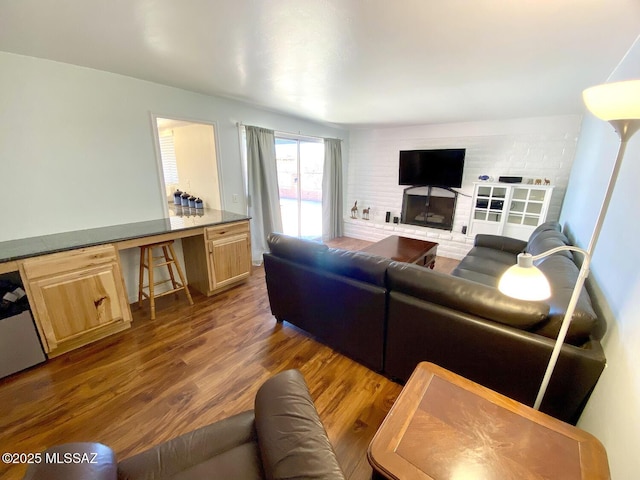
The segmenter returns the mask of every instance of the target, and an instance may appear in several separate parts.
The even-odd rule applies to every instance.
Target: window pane
[[[298,171],[297,160],[298,152],[297,141],[288,139],[276,138],[276,150],[277,172],[279,190],[280,204],[283,226],[283,233],[294,236],[298,236],[299,228],[298,197]]]
[[[290,235],[313,239],[320,239],[322,235],[322,177],[324,162],[324,143],[320,141],[314,141],[303,139],[276,137],[276,149],[277,169],[281,211],[283,223],[283,233]]]

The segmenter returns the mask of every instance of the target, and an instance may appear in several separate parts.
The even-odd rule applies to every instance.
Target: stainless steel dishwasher
[[[25,295],[17,272],[0,275],[0,379],[46,360],[43,350],[29,307],[28,300]]]

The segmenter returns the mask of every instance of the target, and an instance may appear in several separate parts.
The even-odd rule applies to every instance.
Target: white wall
[[[0,241],[161,218],[163,214],[161,187],[154,143],[152,115],[216,123],[223,208],[238,213],[246,213],[246,207],[237,122],[312,136],[346,139],[342,149],[348,150],[348,131],[263,110],[233,100],[203,95],[115,74],[62,63],[0,52],[0,175],[2,195],[5,200],[0,226]],[[120,253],[129,300],[137,299],[138,249],[129,249]],[[179,240],[176,245],[177,256],[182,260],[182,250]],[[238,194],[239,203],[232,203],[233,194]]]
[[[206,208],[221,209],[220,193],[217,160],[215,146],[214,129],[212,125],[198,124],[191,124],[186,126],[179,126],[173,129],[173,136],[178,174],[180,182],[178,186],[181,190],[202,199]]]
[[[159,218],[163,217],[161,188],[158,176],[150,114],[218,123],[217,135],[224,209],[240,213],[247,212],[244,197],[237,122],[306,135],[347,139],[347,131],[259,109],[237,101],[203,95],[110,73],[56,62],[0,52],[0,167],[4,205],[0,227],[0,241],[74,230]],[[232,203],[232,194],[237,194],[241,202]],[[348,150],[346,141],[342,149]]]
[[[368,240],[379,240],[390,234],[390,228],[400,234],[417,238],[428,238],[439,243],[438,255],[461,259],[472,246],[473,239],[461,233],[462,227],[469,223],[473,185],[480,175],[487,174],[497,180],[499,176],[508,175],[536,178],[548,178],[555,187],[548,219],[558,219],[571,167],[580,126],[581,116],[560,116],[499,121],[358,130],[351,131],[348,167],[348,185],[345,197],[345,235]],[[384,219],[386,211],[400,218],[404,186],[398,186],[398,150],[423,148],[467,148],[462,188],[458,190],[465,194],[458,197],[453,232],[415,226],[386,224]],[[350,220],[349,210],[357,199],[360,208],[371,207],[370,220]]]
[[[638,180],[640,176],[640,132],[636,134],[629,142],[600,238],[594,251],[591,279],[595,284],[599,307],[606,319],[608,327],[603,343],[607,361],[607,365],[578,424],[601,440],[607,450],[612,478],[624,480],[638,477],[640,458],[637,453],[640,442],[640,301],[640,280],[637,242],[640,235]],[[573,238],[584,248],[588,245],[595,223],[598,210],[602,202],[619,143],[617,135],[609,124],[587,114],[584,120],[570,181],[560,220]],[[608,81],[640,79],[640,41],[636,42]]]

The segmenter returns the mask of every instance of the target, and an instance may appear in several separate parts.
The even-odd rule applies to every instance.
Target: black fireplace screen
[[[453,222],[457,197],[457,193],[451,190],[435,187],[411,187],[404,190],[401,223],[441,229],[451,231],[453,228]]]

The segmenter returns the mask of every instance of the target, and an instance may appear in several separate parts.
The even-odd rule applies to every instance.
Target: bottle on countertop
[[[194,208],[195,208],[195,205],[196,197],[192,195],[188,199],[188,203],[189,207]]]
[[[189,199],[190,195],[186,192],[183,192],[181,196],[181,205],[183,206],[187,206],[188,208],[189,203]]]
[[[200,210],[204,209],[204,205],[203,200],[198,197],[198,198],[195,199],[195,208],[199,210]]]
[[[173,195],[174,199],[174,205],[181,205],[181,196],[183,192],[178,189],[177,188]]]

